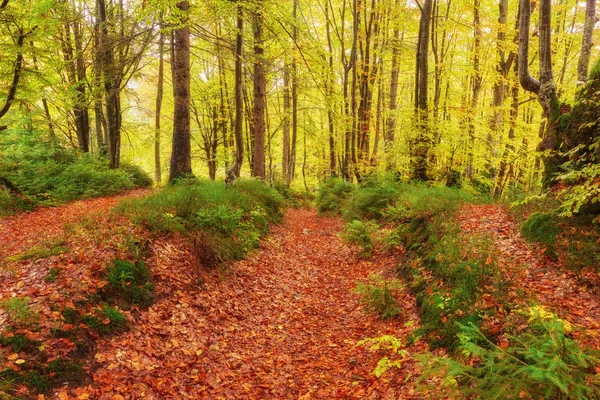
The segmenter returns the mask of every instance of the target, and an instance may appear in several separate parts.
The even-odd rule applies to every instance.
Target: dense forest
[[[193,0],[0,0],[0,400],[181,398],[214,399],[600,399],[600,52],[596,0]]]
[[[109,159],[110,168],[118,168],[122,161],[138,165],[153,173],[156,182],[190,173],[215,179],[248,174],[272,181],[300,181],[309,189],[329,175],[358,181],[376,171],[395,171],[401,179],[437,180],[459,176],[498,195],[510,189],[521,191],[538,187],[544,176],[544,150],[570,151],[553,139],[555,122],[575,101],[576,89],[587,80],[590,60],[597,58],[595,2],[496,2],[356,0],[303,2],[243,1],[12,1],[0,5],[2,59],[1,64],[0,120],[5,149],[7,139],[50,141]]]

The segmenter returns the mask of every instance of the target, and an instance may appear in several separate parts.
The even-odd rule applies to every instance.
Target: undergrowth
[[[0,215],[31,209],[33,205],[52,205],[77,199],[116,194],[126,189],[152,186],[152,179],[141,168],[125,163],[118,169],[110,169],[106,159],[82,153],[66,147],[56,139],[50,139],[38,132],[26,130],[9,130],[0,139],[0,177],[9,181],[20,193],[18,196],[0,184]]]
[[[178,232],[195,239],[197,251],[215,253],[209,257],[205,254],[198,255],[198,259],[218,262],[241,259],[251,250],[258,247],[260,238],[268,232],[268,223],[278,223],[282,217],[283,198],[277,191],[260,181],[252,179],[241,179],[233,186],[228,186],[221,182],[189,180],[182,181],[175,185],[167,187],[155,194],[143,199],[128,200],[119,206],[119,212],[131,216],[133,221],[156,233]],[[204,265],[209,268],[217,265]]]
[[[443,391],[435,390],[434,393],[443,393],[443,397],[463,398],[496,399],[595,399],[600,397],[600,379],[592,370],[599,363],[598,352],[580,347],[570,336],[571,325],[537,305],[525,311],[520,331],[507,337],[507,341],[499,344],[492,341],[473,324],[459,325],[460,358],[423,357],[425,375],[420,379],[425,382],[429,377],[442,375]]]
[[[398,290],[403,288],[404,286],[398,279],[386,279],[376,274],[369,275],[369,283],[361,282],[356,282],[356,286],[353,292],[361,296],[361,301],[367,310],[379,316],[384,319],[394,318],[400,315],[402,311],[397,300],[394,297],[393,293]]]

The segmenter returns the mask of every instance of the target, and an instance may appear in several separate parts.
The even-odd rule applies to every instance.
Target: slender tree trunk
[[[389,103],[389,112],[386,121],[386,128],[384,134],[386,165],[386,171],[392,171],[396,169],[395,160],[393,152],[393,145],[395,140],[396,122],[396,116],[399,76],[399,66],[400,50],[404,37],[404,30],[402,33],[402,40],[400,40],[400,31],[398,26],[395,25],[392,44],[392,53],[391,76]],[[398,7],[400,0],[395,0],[395,7]]]
[[[282,167],[282,177],[287,183],[290,164],[290,131],[291,126],[290,122],[291,106],[290,83],[290,66],[285,61],[283,71],[284,75],[283,80],[284,80],[283,97],[283,144]]]
[[[429,129],[428,110],[428,61],[429,43],[430,23],[432,7],[432,0],[425,0],[422,5],[417,48],[416,67],[415,98],[415,112],[416,126],[418,133],[411,150],[412,154],[412,175],[414,179],[422,181],[429,180],[428,166],[429,154],[431,145]]]
[[[87,104],[87,98],[86,93],[87,81],[86,70],[83,51],[83,41],[80,23],[76,21],[73,24],[73,33],[75,48],[75,58],[77,82],[76,91],[77,92],[75,109],[76,123],[80,148],[84,152],[89,152],[90,125],[89,122],[89,110]]]
[[[328,64],[326,90],[327,111],[329,140],[329,170],[330,176],[334,177],[337,176],[336,165],[335,140],[334,111],[334,101],[333,96],[334,92],[334,77],[333,54],[333,48],[331,34],[329,11],[329,0],[325,0],[326,35],[327,36],[328,52]]]
[[[233,184],[240,175],[244,155],[243,132],[243,76],[242,71],[243,39],[243,11],[240,4],[237,8],[236,34],[235,57],[235,93],[234,97],[235,105],[235,118],[234,135],[236,151],[233,165],[227,172],[226,183]]]
[[[173,61],[172,61],[174,106],[173,129],[173,141],[170,168],[169,182],[172,183],[177,179],[192,173],[191,156],[190,111],[190,29],[188,23],[189,4],[186,0],[177,2],[177,8],[183,13],[182,20],[183,26],[176,29],[173,34]]]
[[[254,17],[254,53],[255,57],[254,66],[254,97],[253,120],[254,118],[253,130],[254,146],[252,175],[265,180],[265,112],[266,90],[266,82],[264,66],[264,53],[262,33],[263,29],[262,24],[263,24],[262,7],[259,5]]]
[[[162,179],[161,166],[161,157],[160,153],[161,145],[161,114],[163,97],[164,77],[164,33],[161,31],[159,35],[159,42],[158,44],[159,60],[156,102],[155,113],[155,125],[154,148],[155,172],[155,181],[160,183]]]
[[[583,35],[582,46],[577,68],[578,78],[578,84],[581,84],[587,80],[588,70],[592,46],[593,46],[593,33],[596,20],[596,0],[586,0],[586,14]]]
[[[106,109],[105,116],[107,121],[106,140],[108,147],[109,164],[111,168],[118,168],[120,163],[120,131],[121,121],[120,98],[119,94],[121,81],[115,68],[114,55],[114,50],[108,32],[105,0],[97,0],[97,7],[98,21],[100,25],[99,33],[100,33],[99,47],[100,61],[102,68],[105,95],[106,99]]]
[[[473,164],[476,138],[476,130],[475,123],[478,103],[482,85],[482,81],[480,60],[482,33],[480,17],[480,0],[474,0],[473,15],[473,33],[474,37],[473,48],[473,74],[471,78],[472,97],[469,106],[468,116],[469,142],[469,147],[467,172],[467,176],[471,177],[475,171]]]
[[[287,181],[288,185],[291,183],[295,175],[297,144],[298,113],[298,95],[297,91],[298,81],[298,73],[296,60],[293,56],[291,68],[291,87],[292,91],[291,95],[292,105],[292,132],[290,148],[290,165],[288,171],[288,176]],[[298,39],[298,30],[297,26],[298,22],[297,16],[298,8],[298,0],[294,0],[293,9],[293,17],[294,25],[292,31],[292,38],[295,46]]]

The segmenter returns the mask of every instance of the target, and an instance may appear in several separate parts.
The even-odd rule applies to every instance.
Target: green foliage
[[[125,202],[119,208],[120,212],[130,215],[134,221],[156,232],[180,232],[198,238],[197,233],[203,232],[200,248],[202,252],[208,251],[216,255],[210,259],[223,261],[241,259],[251,250],[259,246],[260,237],[268,232],[268,223],[278,223],[282,217],[283,198],[278,192],[259,180],[251,179],[240,179],[233,188],[221,182],[205,181],[187,179],[179,181],[175,186],[169,186],[149,197]],[[199,254],[199,258],[207,258]]]
[[[145,307],[151,305],[153,301],[153,297],[154,285],[149,282],[150,275],[145,263],[141,260],[135,263],[125,260],[114,260],[112,264],[107,269],[107,278],[108,284],[103,289],[104,296],[108,299],[121,299],[131,304],[139,305]]]
[[[129,175],[131,181],[135,187],[151,187],[154,183],[152,179],[149,174],[140,167],[136,165],[122,162],[119,167],[119,169]]]
[[[598,364],[597,351],[582,349],[570,336],[571,325],[540,307],[532,307],[527,312],[528,321],[526,327],[516,335],[508,337],[508,343],[501,345],[492,342],[474,325],[460,325],[460,350],[463,356],[463,362],[445,358],[428,358],[424,369],[427,373],[426,377],[443,373],[444,396],[452,395],[464,398],[499,399],[516,399],[520,398],[549,399],[565,398],[574,399],[585,399],[598,398],[600,394],[600,381],[591,368]]]
[[[83,198],[116,194],[124,190],[138,186],[148,186],[152,182],[146,174],[137,167],[125,165],[124,169],[114,170],[109,169],[107,160],[64,148],[54,140],[48,139],[36,131],[11,130],[4,133],[0,139],[0,176],[7,179],[24,194],[36,203],[49,204]],[[26,207],[23,200],[16,198],[2,189],[0,196],[0,212],[13,211],[17,208]]]
[[[104,304],[96,308],[91,312],[83,312],[74,308],[66,307],[61,313],[63,318],[66,323],[76,326],[83,324],[87,326],[91,330],[103,335],[107,335],[117,331],[124,330],[127,326],[127,322],[124,315],[120,312],[118,308]]]
[[[396,180],[388,179],[385,177],[373,177],[362,182],[361,186],[353,192],[343,212],[344,218],[350,220],[357,218],[379,219],[383,216],[385,208],[393,204],[395,199],[400,195],[401,188]]]
[[[48,282],[55,282],[58,277],[60,270],[59,269],[55,267],[51,267],[48,272],[48,273],[44,278],[45,281]]]
[[[308,192],[302,192],[295,190],[288,186],[285,182],[281,181],[275,181],[272,186],[276,190],[280,193],[287,205],[294,208],[307,207],[311,205],[316,197],[312,193]]]
[[[0,307],[4,309],[13,323],[23,325],[30,325],[36,323],[39,319],[39,314],[30,307],[31,298],[27,297],[11,297],[13,298],[6,299],[0,302]]]
[[[14,196],[9,189],[5,188],[0,184],[0,216],[5,215],[11,215],[23,211],[29,211],[33,210],[31,203],[22,198],[18,196]]]
[[[13,352],[17,352],[24,351],[32,353],[37,351],[37,347],[39,346],[41,342],[30,339],[24,335],[20,334],[9,334],[7,335],[0,335],[0,343],[11,348]]]
[[[8,258],[9,261],[36,260],[50,257],[56,255],[63,254],[69,250],[65,247],[67,241],[63,238],[59,238],[55,239],[46,240],[39,245],[33,247],[24,253],[15,255]]]
[[[557,241],[557,235],[561,233],[561,228],[558,223],[556,215],[538,212],[535,212],[525,221],[521,227],[521,233],[523,237],[531,241],[543,243],[546,247],[546,254],[552,258],[556,258],[556,252],[555,245]]]
[[[356,286],[353,292],[361,296],[361,301],[369,311],[380,316],[384,319],[393,318],[401,314],[401,310],[397,301],[393,296],[393,292],[403,288],[403,284],[397,279],[386,279],[376,274],[371,274],[369,277],[370,283],[356,282]]]
[[[379,351],[383,350],[392,353],[393,359],[386,355],[381,358],[373,372],[374,375],[378,378],[382,376],[385,372],[391,368],[401,368],[404,358],[408,355],[407,351],[403,349],[403,343],[396,337],[389,335],[385,335],[375,338],[369,338],[362,340],[357,343],[358,346],[370,345],[370,351]]]
[[[365,258],[369,258],[373,253],[375,246],[372,236],[372,233],[378,228],[377,224],[371,221],[366,222],[359,220],[354,220],[348,223],[344,226],[344,230],[341,237],[347,242],[351,244],[356,244],[362,248],[361,257]]]
[[[344,202],[349,198],[354,189],[354,185],[341,179],[331,178],[325,181],[319,188],[316,199],[316,205],[319,212],[322,213],[341,214]]]

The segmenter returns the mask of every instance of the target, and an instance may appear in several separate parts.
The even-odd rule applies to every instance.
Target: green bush
[[[345,219],[350,220],[358,218],[380,219],[384,214],[386,208],[394,203],[395,199],[399,196],[399,186],[395,182],[385,181],[375,181],[366,186],[361,187],[354,191],[343,213]]]
[[[206,258],[223,261],[241,259],[251,250],[259,246],[260,237],[268,232],[268,223],[278,223],[282,217],[283,198],[278,192],[259,180],[251,179],[239,179],[234,187],[228,186],[221,182],[201,181],[194,179],[185,179],[146,198],[127,201],[120,205],[119,211],[131,216],[134,222],[138,223],[155,232],[181,232],[199,240],[198,251],[214,253],[211,257],[199,254],[199,259]],[[205,232],[202,236],[198,236],[198,232]]]
[[[296,208],[303,207],[307,207],[311,205],[315,198],[315,197],[312,193],[304,191],[302,192],[295,190],[288,186],[285,182],[281,181],[275,181],[272,186],[276,190],[279,192],[288,206]]]
[[[600,379],[593,371],[593,367],[598,365],[598,351],[584,350],[570,336],[571,325],[540,307],[531,307],[527,313],[528,320],[524,328],[517,335],[509,336],[508,341],[500,344],[493,343],[474,325],[461,325],[459,337],[463,359],[458,361],[446,358],[425,358],[425,378],[433,375],[446,374],[442,382],[445,389],[437,392],[461,398],[500,399],[518,399],[522,398],[541,399],[596,399],[600,397]]]
[[[107,269],[107,278],[108,284],[103,289],[103,293],[106,299],[121,299],[126,301],[131,304],[139,305],[145,307],[151,305],[153,301],[153,297],[154,285],[149,282],[150,275],[145,263],[141,260],[135,263],[125,260],[114,260],[112,264]]]
[[[558,223],[556,215],[543,213],[539,212],[535,212],[525,221],[521,227],[521,233],[523,237],[531,241],[541,243],[546,246],[546,254],[552,258],[556,258],[556,248],[555,248],[557,237],[561,232],[561,228]]]
[[[106,159],[86,154],[64,147],[55,140],[48,139],[36,131],[11,130],[0,138],[0,176],[8,180],[22,193],[35,203],[50,204],[82,198],[116,194],[125,189],[152,184],[148,176],[137,167],[125,165],[123,169],[111,170]],[[32,207],[28,203],[0,190],[0,213],[14,212],[18,209],[26,209]]]
[[[122,162],[119,167],[120,170],[123,171],[129,175],[131,181],[135,187],[151,187],[154,182],[150,175],[140,167],[136,165]]]
[[[341,237],[347,242],[351,244],[356,244],[362,248],[361,257],[365,258],[369,258],[373,253],[375,246],[372,236],[372,232],[377,229],[377,224],[371,221],[364,222],[360,220],[354,220],[348,223],[344,226],[344,230]]]
[[[353,292],[361,296],[361,301],[369,311],[379,316],[384,319],[393,318],[401,314],[401,310],[397,301],[394,297],[392,293],[396,290],[403,288],[403,284],[398,279],[386,279],[376,274],[372,274],[368,277],[371,283],[356,282],[356,286]]]
[[[345,202],[350,196],[354,189],[354,185],[338,178],[329,178],[319,188],[316,199],[316,205],[319,212],[322,213],[341,214]]]

